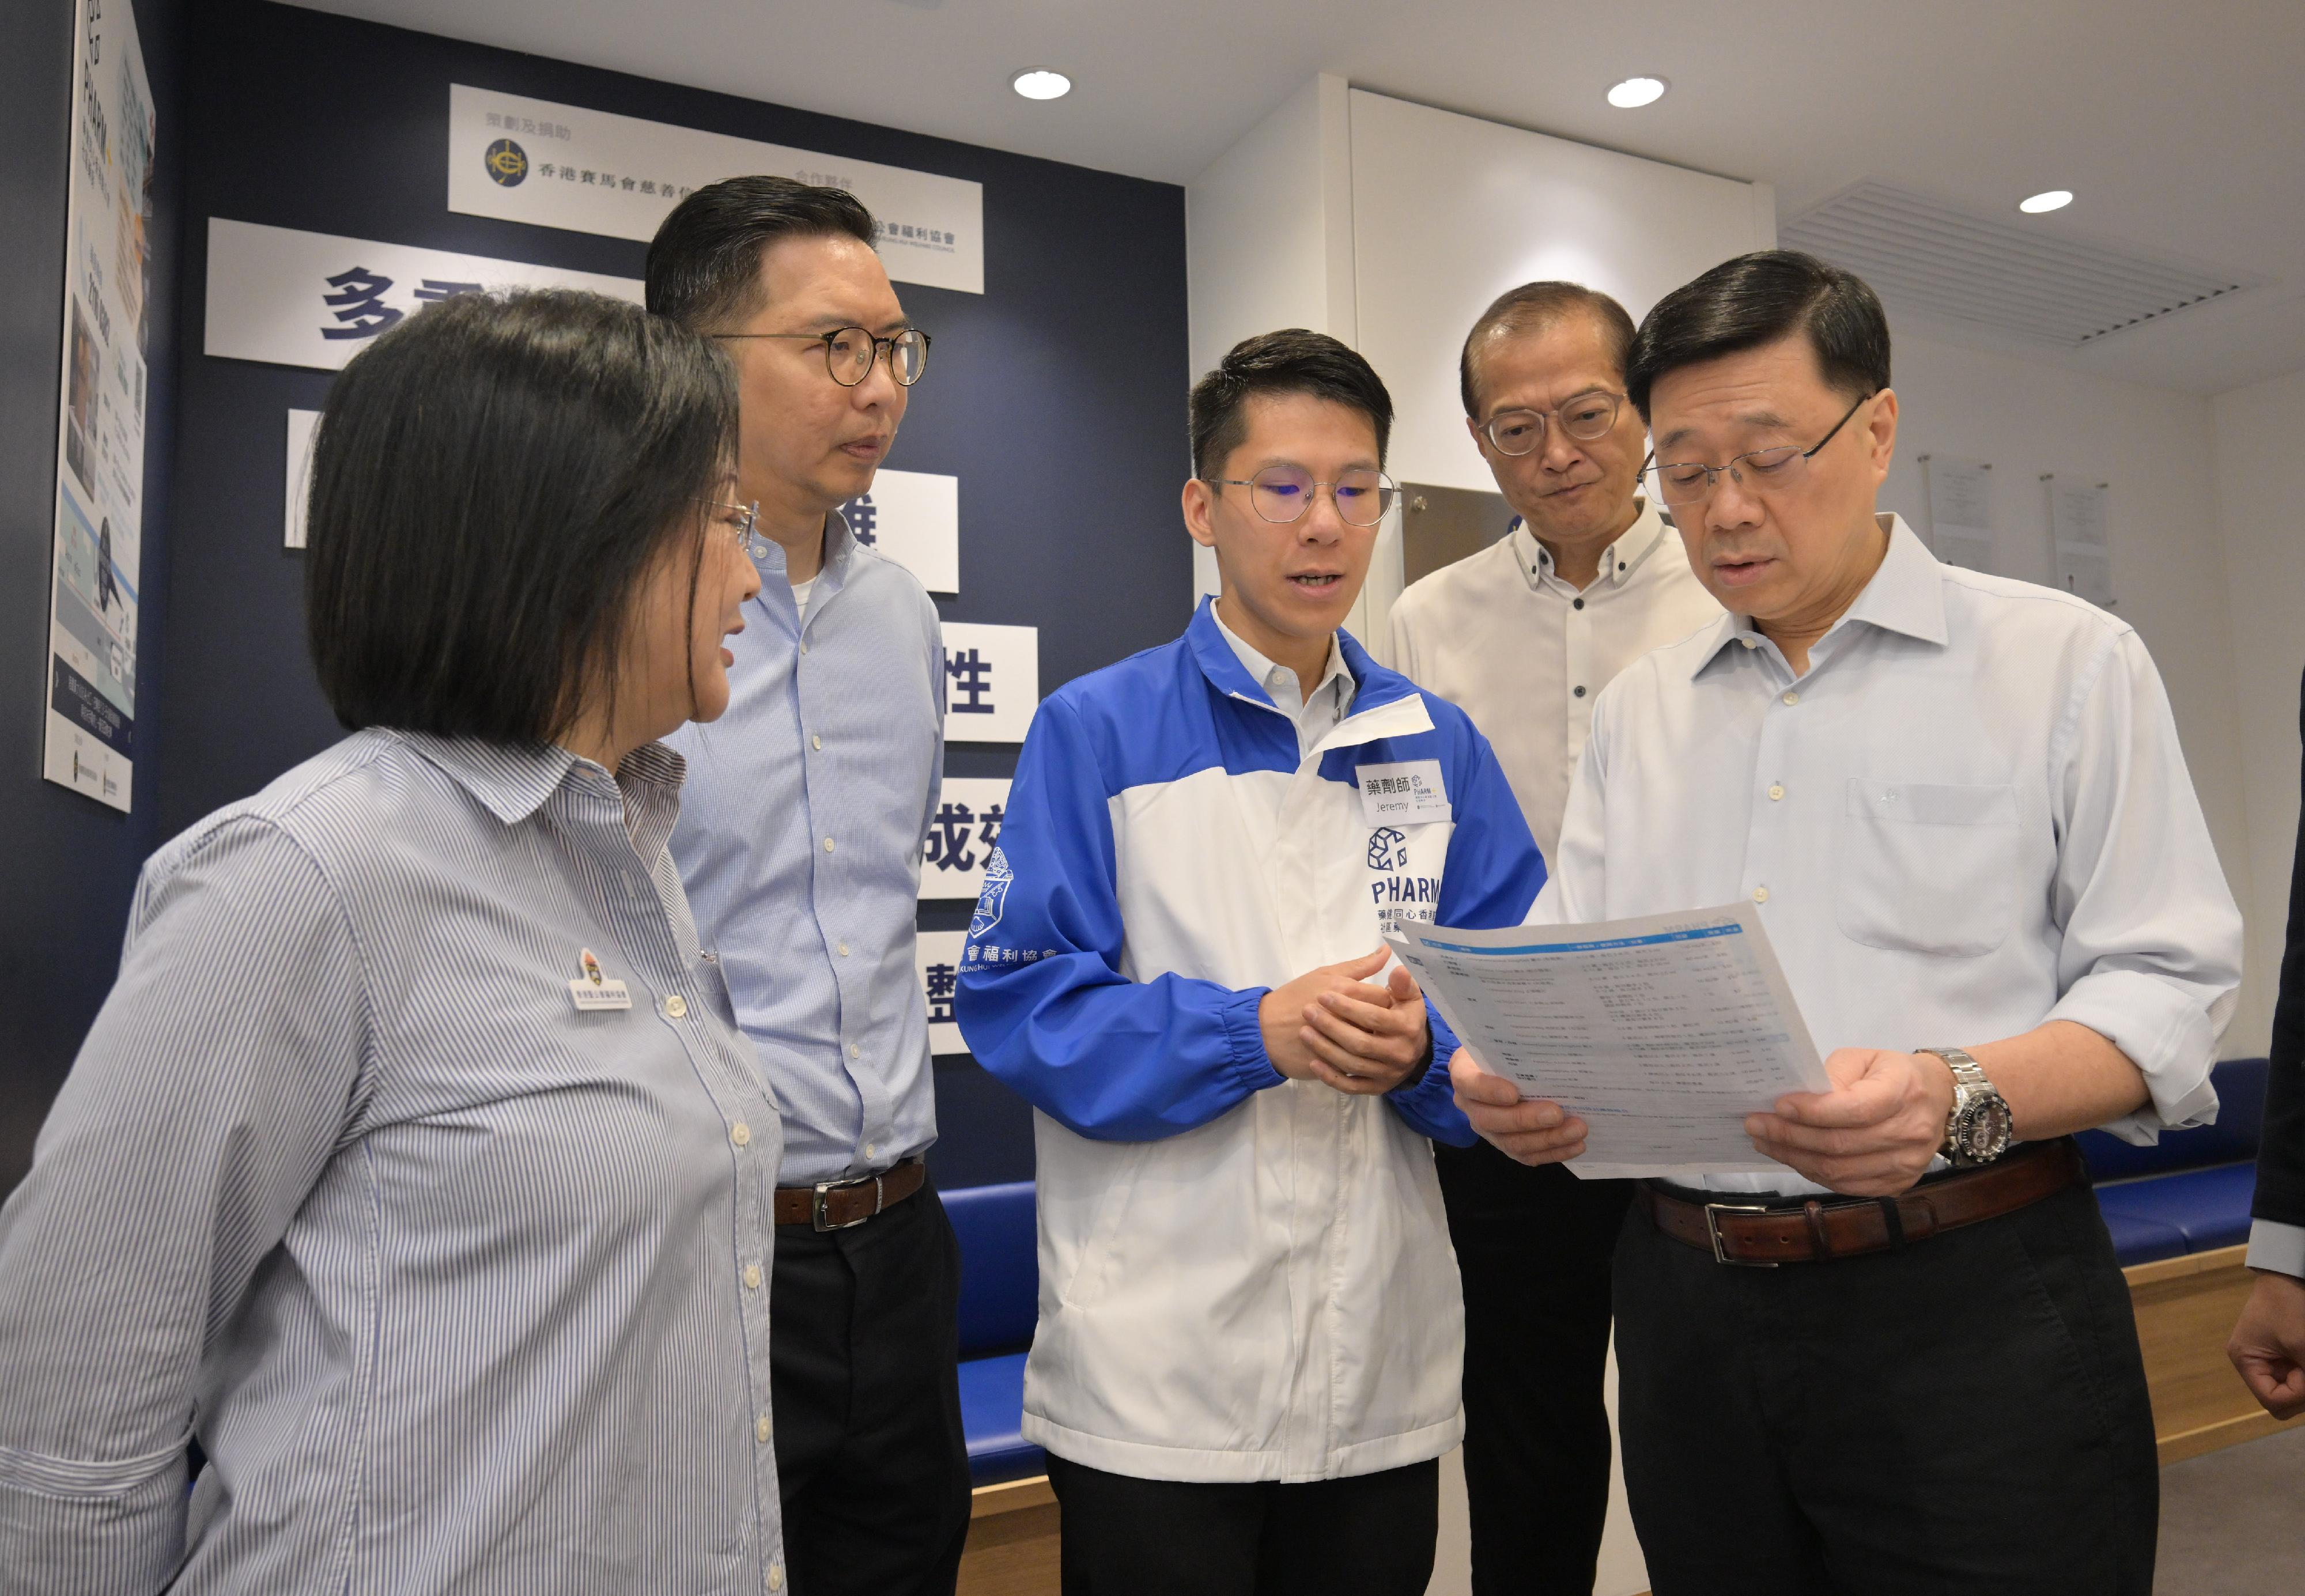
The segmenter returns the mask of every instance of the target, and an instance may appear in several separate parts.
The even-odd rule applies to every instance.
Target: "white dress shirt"
[[[1323,676],[1309,696],[1304,693],[1297,671],[1271,660],[1242,639],[1223,622],[1216,606],[1210,611],[1224,641],[1250,675],[1266,691],[1275,705],[1297,728],[1301,759],[1347,716],[1358,689],[1332,633]]]
[[[1884,564],[1844,616],[1810,649],[1808,671],[1797,678],[1775,644],[1735,616],[1635,663],[1603,695],[1535,922],[1567,924],[1753,901],[1819,1048],[1967,1046],[2023,1033],[2051,1019],[2072,1020],[2109,1038],[2141,1070],[2152,1096],[2148,1107],[2106,1128],[2135,1142],[2216,1116],[2208,1074],[2241,980],[2241,923],[2190,783],[2160,677],[2131,626],[2065,593],[1939,564],[1897,517],[1883,517],[1891,539]],[[1714,1175],[1714,1189],[1799,1193],[1820,1190],[1786,1168],[1782,1175]]]
[[[1682,539],[1642,500],[1637,519],[1602,556],[1599,576],[1581,591],[1558,576],[1552,556],[1521,522],[1495,545],[1420,579],[1405,591],[1391,610],[1390,666],[1466,710],[1491,743],[1542,852],[1549,862],[1557,846],[1564,808],[1600,692],[1621,670],[1651,649],[1686,637],[1723,613],[1690,569]]]

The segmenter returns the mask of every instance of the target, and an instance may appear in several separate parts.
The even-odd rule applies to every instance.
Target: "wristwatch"
[[[1941,1151],[1955,1167],[1973,1167],[1991,1162],[2003,1154],[2013,1142],[2012,1115],[2004,1099],[1969,1054],[1957,1048],[1921,1048],[1918,1051],[1936,1056],[1947,1065],[1954,1078],[1955,1096]]]

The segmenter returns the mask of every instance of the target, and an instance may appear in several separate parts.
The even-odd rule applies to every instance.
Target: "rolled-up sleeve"
[[[2062,930],[2057,1001],[2047,1018],[2080,1023],[2112,1040],[2140,1070],[2151,1094],[2150,1106],[2105,1128],[2133,1142],[2151,1142],[2161,1130],[2213,1122],[2217,1104],[2208,1076],[2241,979],[2242,924],[2190,780],[2162,681],[2139,639],[2125,629],[2108,650],[2103,667],[2077,684],[2057,768],[2052,769],[2063,820],[2051,915]]]
[[[120,974],[38,1138],[33,1167],[0,1214],[0,1583],[47,1592],[141,1592],[161,1590],[184,1553],[186,1445],[204,1349],[229,1329],[259,1263],[278,1244],[342,1136],[359,1074],[362,1031],[361,964],[339,901],[317,864],[269,822],[251,818],[226,821],[147,870],[132,913]]]

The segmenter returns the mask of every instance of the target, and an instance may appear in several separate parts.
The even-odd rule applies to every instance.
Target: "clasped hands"
[[[1955,1096],[1950,1067],[1933,1055],[1842,1048],[1824,1060],[1833,1088],[1828,1092],[1787,1094],[1768,1112],[1748,1116],[1743,1127],[1756,1150],[1829,1190],[1856,1197],[1901,1193],[1915,1184],[1941,1149]],[[1516,1160],[1531,1165],[1566,1161],[1584,1153],[1588,1125],[1552,1101],[1521,1098],[1514,1082],[1482,1069],[1467,1050],[1459,1049],[1450,1062],[1455,1100],[1477,1133]]]
[[[1431,1046],[1426,1013],[1418,985],[1406,969],[1396,967],[1384,985],[1370,981],[1391,955],[1382,947],[1362,958],[1314,969],[1272,990],[1260,1000],[1258,1016],[1266,1053],[1277,1071],[1288,1078],[1316,1081],[1351,1095],[1379,1095],[1401,1086],[1424,1061]]]

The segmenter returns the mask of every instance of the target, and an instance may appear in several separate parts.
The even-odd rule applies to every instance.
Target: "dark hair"
[[[1875,292],[1860,277],[1803,252],[1775,250],[1749,253],[1723,262],[1665,296],[1643,319],[1627,360],[1628,394],[1646,422],[1653,385],[1660,377],[1678,369],[1773,343],[1797,330],[1807,335],[1825,382],[1853,399],[1891,386],[1891,339],[1884,312]]]
[[[1471,328],[1460,351],[1459,369],[1460,394],[1467,416],[1479,414],[1475,368],[1475,349],[1493,333],[1519,334],[1549,326],[1571,314],[1588,314],[1600,330],[1620,378],[1624,371],[1628,351],[1635,335],[1635,324],[1624,307],[1612,296],[1580,284],[1563,281],[1538,281],[1510,289],[1493,301]]]
[[[323,692],[347,729],[380,726],[505,743],[543,743],[566,732],[594,690],[613,693],[639,588],[653,564],[688,538],[700,562],[710,498],[734,455],[737,400],[730,368],[704,338],[635,306],[588,293],[553,291],[460,295],[428,308],[378,338],[335,379],[319,425],[312,468],[305,586],[309,642]]]
[[[1189,415],[1193,465],[1196,477],[1219,468],[1246,436],[1247,424],[1242,412],[1247,399],[1260,395],[1302,394],[1340,403],[1366,414],[1374,428],[1379,465],[1383,462],[1393,417],[1392,400],[1381,379],[1362,355],[1333,337],[1293,327],[1252,337],[1239,343],[1191,390]]]
[[[761,258],[765,248],[786,237],[847,236],[874,246],[877,226],[868,208],[842,189],[809,185],[781,176],[754,175],[727,179],[698,190],[681,201],[664,220],[648,247],[644,270],[647,309],[702,332],[723,330],[758,309]]]

